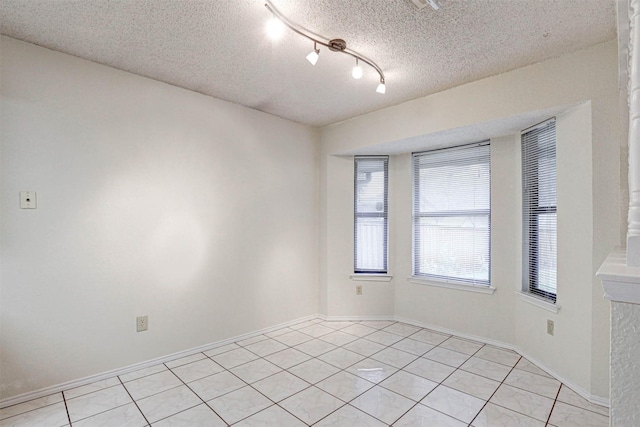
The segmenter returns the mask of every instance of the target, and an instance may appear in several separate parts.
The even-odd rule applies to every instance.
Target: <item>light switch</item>
[[[20,191],[20,209],[36,209],[37,205],[36,192],[34,191]]]

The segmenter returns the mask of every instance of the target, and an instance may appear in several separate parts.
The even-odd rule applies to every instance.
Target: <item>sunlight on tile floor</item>
[[[383,321],[333,322],[314,319],[269,333],[117,377],[62,392],[0,410],[0,427],[15,426],[118,426],[239,426],[405,426],[488,427],[541,426],[570,427],[609,426],[608,409],[590,403],[515,352],[397,322]]]

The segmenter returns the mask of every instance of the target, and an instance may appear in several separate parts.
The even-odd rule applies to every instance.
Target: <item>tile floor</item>
[[[544,426],[568,427],[609,426],[608,409],[591,404],[567,387],[514,352],[397,322],[378,321],[331,322],[314,319],[269,333],[180,359],[6,408],[0,410],[0,426],[78,426],[240,426],[429,426],[433,427]]]

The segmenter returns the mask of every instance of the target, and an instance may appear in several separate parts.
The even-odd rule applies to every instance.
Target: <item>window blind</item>
[[[413,206],[413,232],[414,254],[413,265],[414,275],[446,281],[465,282],[476,285],[490,285],[490,150],[489,141],[451,148],[413,154],[414,201]]]
[[[387,273],[388,243],[388,156],[355,156],[354,197],[354,273]]]
[[[523,247],[524,267],[523,290],[555,302],[557,293],[557,237],[556,142],[555,119],[551,119],[522,132],[523,207]]]

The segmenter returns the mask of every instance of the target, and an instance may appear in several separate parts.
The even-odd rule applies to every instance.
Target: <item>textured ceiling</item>
[[[581,49],[616,38],[615,0],[442,0],[443,7],[436,11],[429,7],[419,10],[408,0],[273,0],[273,5],[292,21],[328,38],[344,38],[350,48],[375,61],[385,73],[387,94],[375,93],[378,77],[374,70],[364,65],[365,77],[356,81],[351,78],[352,58],[322,49],[317,66],[311,66],[304,57],[312,50],[312,42],[288,30],[279,41],[272,41],[265,35],[265,24],[270,16],[262,0],[0,0],[0,32],[5,35],[253,108],[305,124],[322,126]]]

